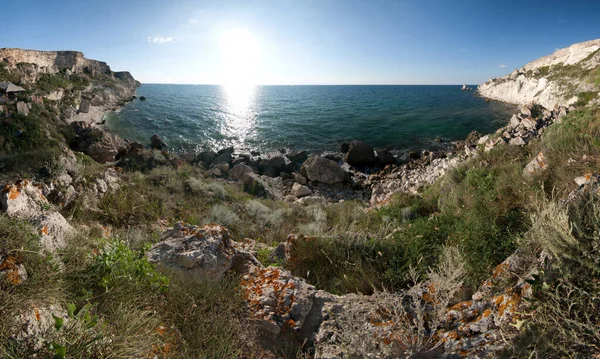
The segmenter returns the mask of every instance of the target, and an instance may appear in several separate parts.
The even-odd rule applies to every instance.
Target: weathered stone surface
[[[115,137],[113,137],[107,133],[84,122],[72,122],[71,127],[75,130],[76,136],[71,142],[70,145],[73,150],[82,152],[88,155],[98,162],[103,163],[115,161],[119,151],[118,147],[124,146],[124,141]]]
[[[23,284],[27,279],[27,272],[24,266],[20,263],[18,258],[14,256],[10,255],[4,257],[0,255],[0,290],[5,289]]]
[[[305,176],[304,176],[299,173],[294,172],[293,174],[293,178],[295,182],[301,184],[301,185],[305,185],[307,184],[307,180]]]
[[[29,113],[29,109],[26,103],[21,101],[20,101],[18,102],[17,103],[17,113],[20,115],[27,116]]]
[[[342,168],[335,162],[320,156],[311,156],[302,166],[301,173],[306,175],[309,180],[315,182],[319,182],[327,184],[331,184],[349,181],[350,177],[349,173]]]
[[[153,246],[147,253],[148,260],[159,267],[192,273],[194,275],[217,280],[221,278],[223,274],[232,268],[233,263],[236,252],[234,248],[227,229],[216,224],[209,224],[203,227],[188,225],[178,221],[172,229],[168,229],[162,236],[161,241]]]
[[[79,108],[79,112],[84,113],[88,113],[90,109],[90,103],[89,101],[84,99],[84,100],[81,101]]]
[[[243,178],[243,185],[244,191],[257,196],[268,197],[274,199],[283,199],[283,183],[280,177],[275,178],[271,178],[267,176],[261,176],[257,174],[253,173],[246,173]]]
[[[303,150],[304,151],[296,151],[288,153],[286,156],[292,163],[298,165],[303,163],[308,157],[308,152]]]
[[[155,134],[151,137],[151,148],[159,150],[164,150],[168,148],[168,146],[166,143],[159,135]]]
[[[397,162],[396,159],[393,154],[389,151],[385,149],[380,149],[376,150],[377,155],[377,159],[381,165],[395,164]]]
[[[287,270],[275,267],[252,266],[247,274],[243,276],[241,283],[242,289],[251,312],[255,318],[259,319],[263,328],[275,338],[281,335],[290,339],[301,335],[308,316],[313,306],[316,290],[313,286],[306,283],[303,279],[292,276]]]
[[[196,157],[196,162],[201,162],[208,166],[214,161],[217,156],[217,153],[211,150],[207,151],[200,152]]]
[[[368,165],[373,163],[375,159],[374,150],[371,146],[361,141],[355,140],[350,142],[348,151],[345,158],[346,162],[351,165],[356,166],[361,166]]]
[[[216,155],[212,162],[214,164],[222,163],[224,162],[230,164],[232,163],[233,158],[231,152],[229,152],[228,151]],[[209,156],[211,155],[206,155]]]
[[[31,182],[27,180],[23,180],[11,185],[5,186],[0,193],[0,208],[7,216],[11,218],[27,220],[36,227],[40,236],[42,247],[51,252],[66,246],[67,238],[74,234],[74,230],[61,214],[51,210],[52,207],[43,194],[40,188],[33,186]]]
[[[243,180],[245,174],[248,173],[254,173],[253,169],[249,166],[243,163],[237,163],[229,172],[229,176],[231,179],[238,180]]]
[[[509,140],[509,144],[511,145],[522,146],[526,145],[526,143],[523,139],[522,137],[514,137]]]
[[[529,178],[540,173],[548,168],[548,163],[544,156],[543,152],[539,152],[537,156],[532,159],[526,166],[523,171],[523,177]]]
[[[298,183],[294,183],[292,187],[292,193],[295,197],[299,198],[311,195],[312,191],[307,187]]]
[[[587,173],[587,174],[575,178],[574,181],[579,187],[586,185],[592,181],[594,180],[594,176],[590,173]]]

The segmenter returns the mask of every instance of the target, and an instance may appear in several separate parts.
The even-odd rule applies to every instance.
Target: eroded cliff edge
[[[600,88],[600,39],[575,44],[533,61],[505,76],[491,79],[478,87],[477,92],[487,98],[521,105],[531,103],[537,103],[547,108],[554,108],[558,106],[568,106],[576,104],[586,104],[591,101],[597,101]]]

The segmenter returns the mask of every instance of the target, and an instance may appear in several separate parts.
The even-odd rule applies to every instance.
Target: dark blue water
[[[472,92],[460,91],[460,86],[263,86],[234,89],[208,85],[143,85],[138,91],[138,96],[145,96],[147,101],[134,101],[117,114],[111,114],[107,119],[107,127],[123,137],[147,144],[154,133],[161,135],[173,150],[198,150],[202,148],[217,149],[232,145],[241,150],[257,149],[264,152],[274,151],[283,148],[315,152],[336,151],[341,143],[356,139],[362,140],[376,147],[389,147],[400,150],[430,148],[437,136],[449,140],[464,139],[472,129],[487,134],[506,124],[512,107],[498,102],[487,103]]]

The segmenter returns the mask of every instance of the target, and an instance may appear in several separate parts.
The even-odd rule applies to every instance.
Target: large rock
[[[335,162],[320,156],[312,156],[301,166],[301,173],[311,181],[315,182],[319,182],[327,184],[332,184],[349,181],[351,175],[347,172]]]
[[[127,150],[127,146],[123,140],[114,137],[99,129],[91,126],[84,122],[73,122],[71,125],[77,135],[72,140],[70,145],[73,150],[83,152],[98,162],[103,163],[115,161],[119,153]]]
[[[243,163],[237,163],[229,172],[229,176],[231,179],[238,180],[243,180],[245,174],[254,172],[253,169],[249,166]]]
[[[351,165],[356,166],[362,166],[372,164],[375,160],[375,156],[373,147],[361,141],[355,140],[350,142],[348,151],[345,158],[346,162]]]
[[[26,103],[21,101],[20,101],[18,102],[17,103],[17,113],[20,115],[27,116],[29,113],[29,109]]]
[[[166,150],[168,147],[166,143],[159,135],[155,134],[151,137],[151,148],[159,150]]]
[[[286,156],[292,163],[298,165],[303,163],[308,158],[308,154],[307,151],[302,150],[304,151],[296,151],[288,153]]]
[[[394,164],[397,162],[396,159],[391,152],[385,149],[380,149],[376,150],[378,162],[383,165]]]
[[[298,183],[294,183],[292,187],[292,195],[293,195],[298,198],[304,197],[308,196],[312,194],[312,191],[306,186],[302,185]]]
[[[26,220],[32,224],[37,228],[42,247],[48,251],[52,252],[65,247],[67,243],[67,239],[75,233],[74,229],[65,219],[60,213],[51,210],[52,206],[43,194],[40,188],[33,186],[31,182],[27,180],[21,180],[12,185],[5,186],[0,193],[0,209],[10,218]]]
[[[258,196],[266,197],[279,200],[283,198],[283,183],[281,177],[273,178],[266,176],[261,176],[257,174],[253,173],[245,173],[243,180],[243,187],[245,192]]]
[[[202,162],[204,165],[209,166],[214,161],[217,156],[217,153],[211,150],[207,150],[209,151],[204,151],[199,153],[196,157],[196,161],[198,162]]]
[[[158,268],[165,268],[184,272],[204,278],[209,278],[215,280],[222,278],[223,274],[232,268],[236,254],[228,229],[216,224],[209,224],[203,227],[188,225],[178,222],[173,228],[166,231],[162,236],[162,241],[154,245],[147,254],[148,260],[156,264]]]
[[[251,266],[247,274],[242,278],[241,285],[247,304],[253,317],[259,320],[262,328],[267,334],[267,340],[274,349],[282,350],[288,345],[294,345],[298,346],[312,335],[313,331],[320,321],[321,312],[316,312],[316,321],[311,316],[313,308],[316,290],[314,286],[308,284],[302,279],[294,276],[285,269],[274,267]]]
[[[84,99],[84,100],[81,101],[79,108],[79,112],[82,113],[88,113],[90,109],[90,103],[89,101]]]

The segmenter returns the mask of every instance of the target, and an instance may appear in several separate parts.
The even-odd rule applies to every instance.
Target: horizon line
[[[454,84],[379,84],[376,83],[372,84],[259,84],[247,86],[247,87],[266,86],[460,86],[464,85],[473,86],[477,86],[480,84],[470,84],[466,83]],[[180,85],[203,86],[218,86],[225,87],[230,86],[223,84],[199,83],[178,83],[156,82],[139,82],[143,85]]]

